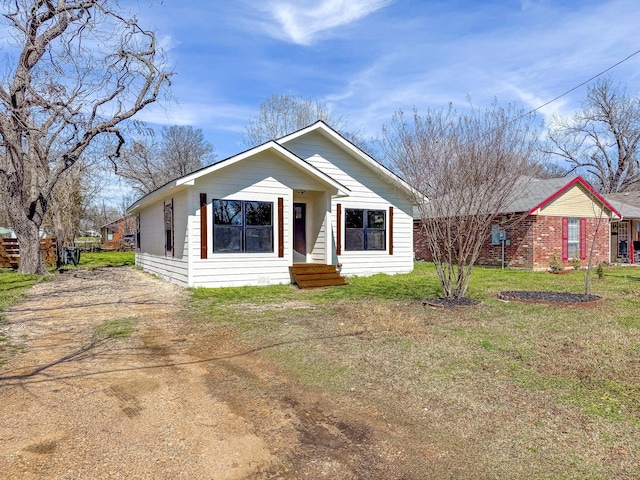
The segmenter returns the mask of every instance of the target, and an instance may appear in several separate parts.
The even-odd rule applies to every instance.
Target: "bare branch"
[[[116,0],[86,0],[70,1],[2,0],[4,27],[12,30],[13,37],[22,50],[6,68],[10,74],[0,85],[0,164],[2,193],[7,203],[14,229],[21,243],[31,243],[23,249],[37,257],[37,232],[58,184],[79,160],[90,145],[99,137],[115,136],[114,152],[104,152],[106,157],[119,153],[123,138],[119,131],[121,125],[158,98],[169,82],[170,73],[164,71],[162,53],[158,50],[154,33],[141,28],[136,20],[121,13]],[[43,271],[42,263],[37,258],[21,263],[23,271]]]
[[[549,129],[549,137],[555,148],[549,151],[563,158],[576,170],[586,170],[595,176],[599,190],[604,193],[612,193],[635,188],[640,182],[640,162],[638,156],[638,145],[640,141],[640,97],[627,95],[623,86],[614,87],[612,80],[608,78],[600,81],[588,89],[587,96],[581,110],[570,119],[555,118]]]
[[[537,161],[538,147],[538,132],[533,126],[533,116],[522,116],[521,110],[512,105],[504,109],[494,105],[490,110],[460,113],[450,107],[444,110],[429,110],[422,116],[414,109],[412,118],[407,120],[402,111],[396,112],[389,125],[383,127],[381,147],[388,160],[418,192],[423,192],[428,199],[416,198],[428,248],[435,265],[445,297],[460,297],[465,295],[472,269],[479,255],[481,246],[490,234],[492,226],[504,213],[525,187],[523,176],[532,175],[541,168]],[[503,221],[513,223],[518,219],[510,216]]]
[[[143,136],[135,140],[129,147],[124,149],[117,174],[125,178],[138,193],[144,195],[162,186],[173,179],[186,175],[203,167],[215,159],[214,147],[205,140],[202,131],[188,126],[172,126],[163,128],[161,143],[156,142],[152,136]]]

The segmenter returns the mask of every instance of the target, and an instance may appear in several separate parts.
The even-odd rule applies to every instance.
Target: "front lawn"
[[[273,434],[274,423],[260,423],[261,412],[244,399],[259,399],[273,405],[295,405],[303,397],[312,403],[322,395],[326,419],[350,417],[354,442],[361,437],[369,452],[379,452],[370,462],[394,460],[392,478],[603,479],[640,479],[640,268],[608,268],[603,279],[593,278],[592,292],[605,300],[591,307],[564,307],[500,301],[495,295],[502,290],[539,290],[583,292],[583,274],[575,271],[565,275],[478,268],[473,273],[469,296],[483,303],[478,307],[451,310],[425,307],[420,300],[439,295],[438,281],[431,265],[418,262],[412,274],[351,278],[349,286],[306,290],[287,285],[267,287],[195,289],[184,313],[185,338],[193,339],[193,352],[213,368],[228,369],[231,384],[212,384],[212,395],[224,395],[250,419],[255,413],[254,429],[266,438]],[[0,271],[0,311],[17,302],[39,278]],[[82,266],[131,265],[132,253],[83,254]],[[94,334],[104,336],[129,336],[133,323],[103,324]],[[16,347],[7,344],[0,319],[0,361]],[[259,358],[266,369],[252,376],[247,355]]]
[[[0,365],[5,363],[7,355],[21,348],[11,343],[7,336],[3,335],[3,329],[6,328],[5,324],[4,313],[5,309],[19,302],[24,296],[29,288],[44,278],[36,275],[29,275],[19,274],[10,269],[0,269]]]
[[[431,265],[419,263],[412,274],[349,279],[349,286],[301,291],[289,286],[211,289],[195,289],[188,313],[205,335],[232,335],[292,376],[301,388],[329,393],[337,404],[361,405],[385,419],[389,427],[388,447],[403,453],[402,470],[407,478],[552,478],[591,479],[640,478],[640,268],[606,268],[604,279],[593,278],[592,292],[606,300],[589,308],[522,304],[495,299],[501,290],[541,290],[583,292],[585,282],[581,271],[564,275],[480,268],[473,273],[469,296],[484,303],[479,307],[449,310],[424,307],[419,300],[438,295],[438,283]]]

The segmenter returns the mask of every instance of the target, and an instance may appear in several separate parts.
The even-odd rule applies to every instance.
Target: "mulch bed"
[[[445,298],[431,298],[423,300],[423,306],[428,306],[438,308],[460,308],[473,307],[481,304],[480,301],[467,298],[459,298],[455,299]]]
[[[595,295],[589,295],[576,293],[544,291],[502,291],[497,296],[499,299],[509,301],[517,301],[527,303],[531,303],[546,304],[564,306],[591,306],[601,301],[602,297]]]

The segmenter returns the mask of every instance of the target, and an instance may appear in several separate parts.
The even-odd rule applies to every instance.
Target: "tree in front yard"
[[[428,249],[436,268],[444,297],[450,299],[462,298],[466,294],[472,270],[483,244],[490,238],[492,226],[499,221],[512,222],[518,219],[503,219],[502,213],[524,190],[527,178],[540,170],[538,140],[535,118],[513,105],[504,108],[495,104],[484,111],[472,110],[459,112],[451,107],[440,110],[428,110],[422,115],[416,110],[408,117],[401,110],[395,113],[390,123],[383,127],[381,146],[387,161],[403,176],[406,181],[427,198],[416,198]]]
[[[153,33],[141,27],[137,21],[124,15],[115,0],[90,0],[76,1],[2,0],[0,4],[0,28],[8,41],[4,43],[4,71],[0,81],[0,187],[21,251],[20,272],[42,274],[46,271],[39,245],[39,230],[47,212],[56,186],[98,138],[112,139],[105,148],[104,155],[116,158],[124,141],[118,127],[157,99],[169,79]]]

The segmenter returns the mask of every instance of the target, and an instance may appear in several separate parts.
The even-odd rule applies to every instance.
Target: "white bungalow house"
[[[212,287],[280,284],[291,283],[290,268],[293,264],[340,265],[342,275],[396,274],[410,272],[413,267],[413,192],[410,186],[320,120],[305,128],[274,141],[270,141],[173,181],[138,200],[128,210],[138,218],[136,262],[143,270],[180,285]]]

